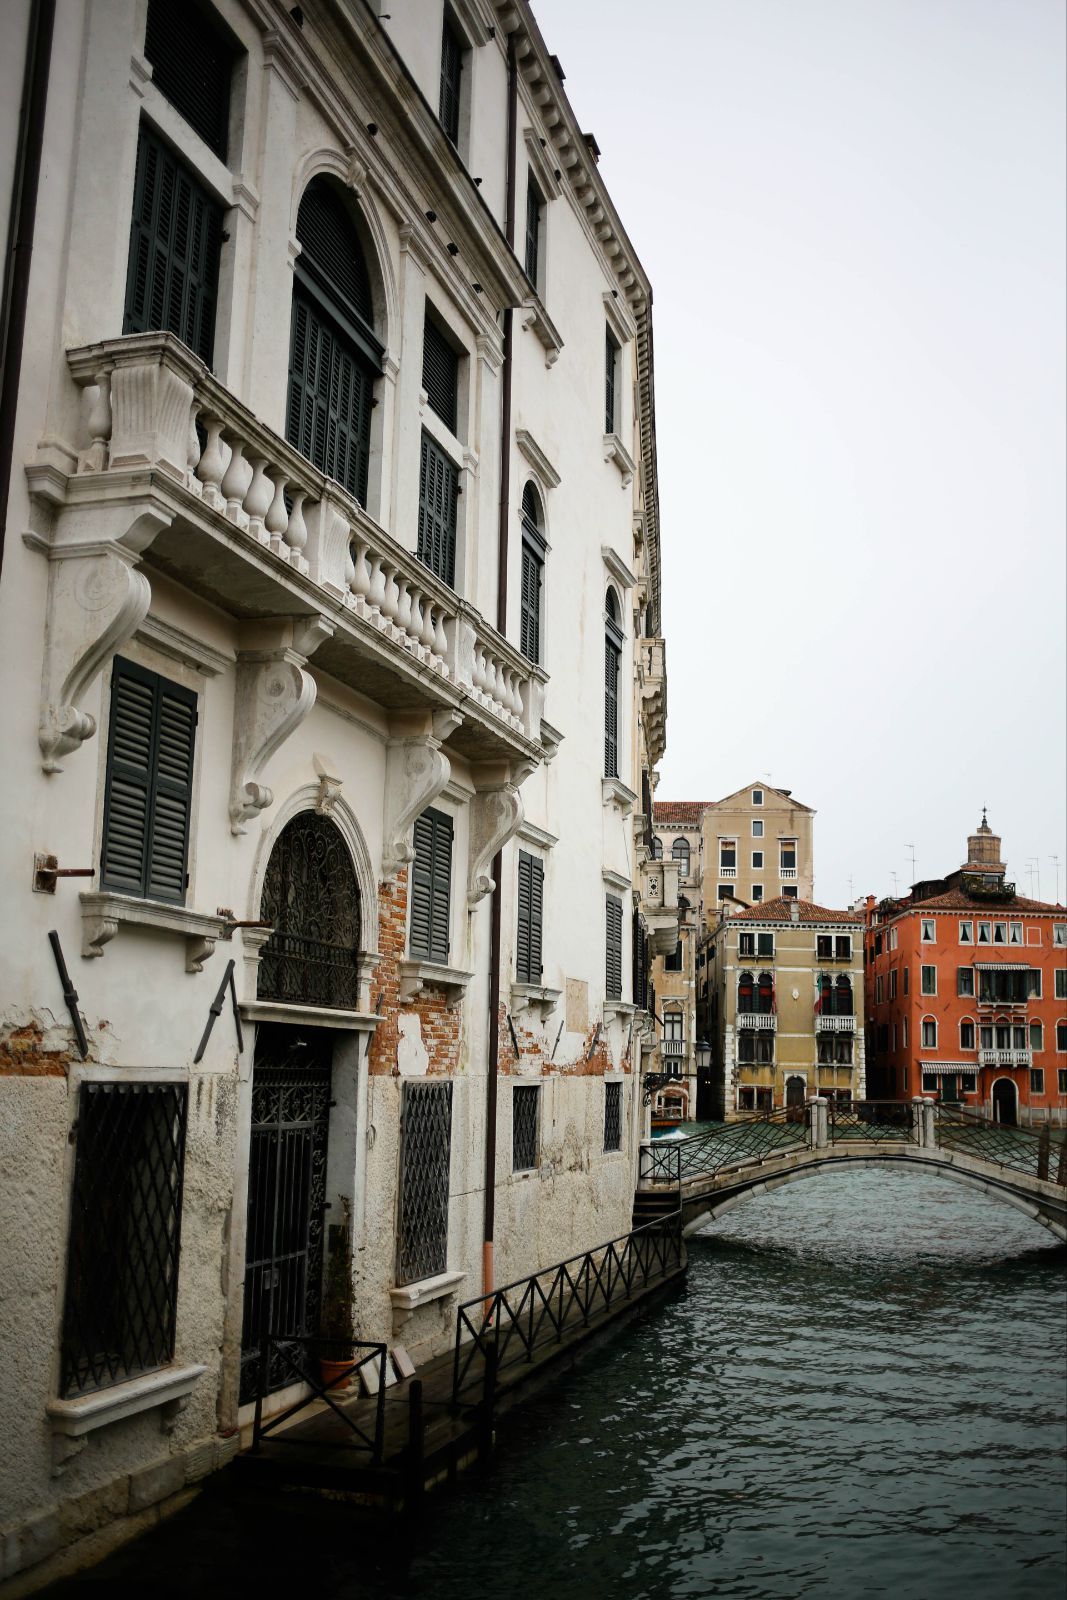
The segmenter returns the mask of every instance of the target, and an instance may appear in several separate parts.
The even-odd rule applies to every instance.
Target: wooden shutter
[[[428,316],[424,323],[422,383],[431,407],[454,435],[457,427],[458,380],[459,356],[451,347],[435,323]]]
[[[454,465],[425,431],[422,436],[420,467],[419,520],[417,554],[419,559],[450,587],[454,587],[456,545],[458,474]]]
[[[611,333],[610,329],[606,329],[605,382],[605,432],[610,434],[616,431],[616,379],[618,347]]]
[[[540,662],[540,611],[543,569],[543,561],[535,545],[529,539],[523,538],[521,555],[520,649],[525,658],[535,664]]]
[[[116,658],[113,672],[100,887],[127,894],[178,903],[184,901],[197,711],[194,693],[121,658]]]
[[[621,653],[620,646],[609,630],[605,637],[605,689],[604,712],[605,742],[605,776],[618,778],[618,687]]]
[[[459,129],[461,81],[463,47],[460,39],[446,14],[442,37],[439,117],[443,131],[454,146],[458,145]]]
[[[222,210],[183,163],[143,124],[139,136],[123,333],[162,331],[175,334],[210,367],[213,357]]]
[[[525,852],[520,852],[518,866],[518,902],[516,960],[516,976],[518,982],[540,984],[542,976],[543,878],[543,862]]]
[[[451,817],[429,808],[416,821],[414,831],[415,860],[411,868],[411,917],[409,946],[412,955],[442,964],[447,963],[450,945],[450,904],[453,825]]]
[[[622,902],[618,897],[607,895],[606,904],[606,998],[610,1000],[620,1000],[622,993]]]
[[[531,174],[528,174],[528,181],[525,248],[525,271],[533,286],[538,288],[539,247],[542,203],[541,197]]]
[[[152,82],[224,163],[227,159],[229,110],[234,48],[198,7],[177,4],[175,0],[149,0],[144,52],[153,69]]]
[[[318,468],[342,485],[364,505],[367,492],[373,374],[357,355],[344,336],[314,302],[299,289],[294,289],[292,315],[288,410],[286,429],[287,440]]]

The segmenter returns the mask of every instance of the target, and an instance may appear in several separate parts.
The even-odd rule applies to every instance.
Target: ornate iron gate
[[[258,1387],[261,1334],[313,1336],[318,1332],[322,1282],[325,1191],[332,1046],[331,1038],[309,1031],[262,1024],[258,1032],[253,1071],[240,1402],[253,1400]],[[283,1386],[288,1380],[285,1361],[273,1357],[267,1377],[268,1392]]]
[[[288,823],[277,838],[268,863],[259,914],[274,930],[263,948],[259,966],[258,997],[298,1004],[355,1009],[359,1001],[357,960],[360,936],[360,897],[355,871],[342,835],[333,822],[312,812],[302,812]]]

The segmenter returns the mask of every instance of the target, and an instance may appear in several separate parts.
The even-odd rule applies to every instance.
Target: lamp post
[[[706,1103],[710,1096],[710,1070],[712,1058],[712,1046],[705,1038],[695,1042],[695,1057],[697,1072],[697,1099],[696,1112],[698,1120],[705,1120],[710,1108]]]

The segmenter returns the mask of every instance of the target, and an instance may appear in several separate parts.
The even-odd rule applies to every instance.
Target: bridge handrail
[[[563,1334],[579,1322],[586,1327],[598,1304],[602,1311],[667,1274],[685,1260],[680,1209],[580,1253],[458,1306],[453,1373],[453,1400],[457,1402],[462,1392],[480,1382],[480,1374],[470,1372],[475,1357],[494,1355],[494,1376],[511,1363],[531,1361],[537,1347],[562,1341]]]
[[[987,1161],[1004,1169],[1019,1171],[1067,1189],[1067,1129],[1054,1131],[1048,1122],[1037,1129],[999,1123],[968,1107],[939,1105],[936,1109],[937,1139],[940,1146]]]
[[[701,1134],[675,1139],[654,1140],[642,1146],[639,1181],[666,1181],[677,1184],[687,1173],[709,1173],[737,1161],[738,1157],[762,1154],[765,1150],[787,1147],[807,1139],[807,1126],[802,1108],[791,1107],[754,1117],[737,1120]],[[780,1133],[786,1129],[791,1130],[784,1139]]]

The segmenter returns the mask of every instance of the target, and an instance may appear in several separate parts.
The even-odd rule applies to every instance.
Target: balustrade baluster
[[[422,598],[422,625],[419,637],[420,643],[428,653],[432,653],[434,649],[435,632],[433,618],[433,609],[430,597],[424,594]]]
[[[405,636],[410,635],[412,614],[412,598],[409,580],[398,574],[398,581],[397,625]]]
[[[288,475],[279,470],[274,480],[274,494],[264,520],[265,529],[270,536],[270,546],[273,553],[287,558],[289,552],[284,538],[288,523],[288,513],[285,505],[284,494],[288,481]]]
[[[98,375],[96,383],[87,390],[89,401],[87,425],[91,441],[90,448],[79,457],[79,471],[103,471],[107,463],[108,447],[112,426],[112,414],[110,400],[110,374],[105,370]]]
[[[383,611],[386,588],[386,580],[383,557],[379,553],[374,553],[371,559],[372,563],[370,575],[370,584],[368,596],[368,604],[379,616],[383,616]]]
[[[387,621],[391,626],[395,637],[395,628],[399,604],[399,590],[395,579],[398,568],[395,563],[388,561],[383,561],[382,565],[385,576],[385,589],[381,609]]]
[[[264,525],[264,519],[272,503],[273,487],[266,476],[267,460],[261,456],[253,458],[250,462],[253,474],[244,501],[244,509],[249,519],[249,531],[260,543],[269,544],[270,536]]]
[[[435,653],[443,662],[448,652],[448,640],[444,624],[444,611],[442,606],[436,604],[435,609],[433,648]]]
[[[225,501],[225,516],[235,524],[239,524],[242,516],[242,508],[252,477],[251,466],[244,456],[244,446],[239,438],[235,437],[230,440],[231,450],[230,459],[221,483],[221,492]]]
[[[307,567],[302,554],[309,538],[303,512],[303,508],[308,492],[302,489],[294,489],[291,495],[292,507],[289,513],[288,524],[285,535],[286,541],[298,564],[303,571]]]
[[[220,487],[224,475],[225,461],[221,446],[222,421],[211,416],[207,421],[207,441],[197,468],[197,476],[203,486],[202,496],[206,504],[215,509],[222,509],[224,502]]]
[[[196,426],[199,409],[198,403],[194,400],[190,412],[189,430],[187,452],[187,470],[189,486],[197,493],[201,493],[201,486],[196,474],[201,454],[199,437]]]

